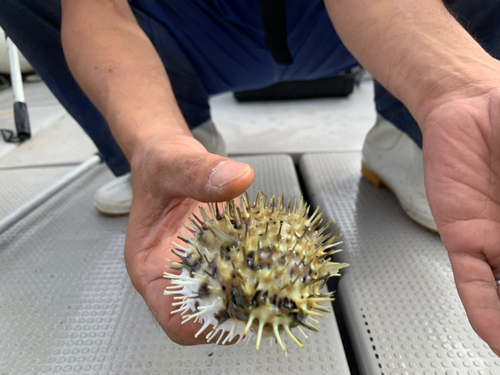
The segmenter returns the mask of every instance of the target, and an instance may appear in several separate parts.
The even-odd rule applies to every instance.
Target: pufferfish
[[[301,326],[318,332],[313,323],[320,323],[313,317],[323,317],[330,309],[318,303],[333,300],[333,292],[322,293],[321,289],[331,276],[340,276],[339,271],[349,264],[332,262],[329,257],[339,251],[335,248],[342,243],[336,230],[324,235],[331,222],[318,229],[323,220],[319,208],[308,218],[310,208],[301,197],[298,206],[296,199],[291,207],[290,197],[285,205],[283,196],[270,199],[260,191],[254,204],[250,204],[248,194],[241,196],[239,208],[233,199],[220,205],[214,202],[208,205],[210,214],[200,206],[201,219],[194,213],[188,218],[191,226],[183,225],[191,236],[181,231],[178,237],[185,245],[173,244],[171,251],[180,261],[171,261],[170,268],[182,273],[164,272],[164,277],[170,279],[172,285],[166,288],[164,295],[174,295],[176,309],[172,313],[180,313],[183,318],[182,324],[192,320],[202,324],[195,338],[205,332],[208,343],[218,336],[217,344],[224,338],[222,345],[239,337],[238,342],[251,331],[256,337],[256,348],[259,349],[262,338],[274,336],[281,349],[286,353],[286,347],[281,335],[285,331],[300,348],[305,347],[292,331],[295,327],[308,339]]]

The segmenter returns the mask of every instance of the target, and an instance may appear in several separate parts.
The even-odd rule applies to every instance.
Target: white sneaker
[[[130,173],[116,178],[99,189],[94,196],[94,204],[97,210],[102,214],[110,216],[117,216],[129,214],[131,206],[133,193],[132,192],[131,177]],[[192,132],[193,136],[210,152],[222,156],[227,157],[226,146],[224,141],[211,120],[210,120],[195,128]]]
[[[130,211],[132,200],[132,192],[131,177],[130,172],[126,174],[116,178],[99,189],[94,196],[94,204],[96,209],[102,214],[110,216],[119,216],[128,214]]]
[[[191,131],[194,138],[200,142],[207,150],[208,152],[225,157],[228,157],[227,153],[225,141],[217,130],[214,124],[210,119],[202,124]]]
[[[383,117],[378,114],[376,123],[366,136],[362,152],[362,174],[364,178],[377,187],[386,186],[394,193],[406,214],[414,221],[427,229],[437,233],[437,227],[430,210],[426,195],[424,183],[423,160],[422,150],[417,145],[407,134],[401,131]]]

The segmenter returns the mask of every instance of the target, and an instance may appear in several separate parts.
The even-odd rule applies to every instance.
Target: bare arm
[[[326,0],[326,5],[333,23],[339,35],[348,48],[365,68],[388,90],[405,104],[420,125],[430,109],[427,105],[453,89],[469,84],[471,80],[480,79],[481,75],[478,70],[490,69],[497,64],[451,15],[440,0],[385,0],[381,1],[359,0]]]
[[[165,69],[153,45],[138,24],[126,0],[106,1],[88,0],[84,1],[62,0],[63,17],[62,30],[62,39],[64,51],[68,64],[74,76],[82,88],[107,120],[115,137],[129,160],[138,143],[154,135],[163,134],[189,134],[188,128],[175,101]]]
[[[419,124],[423,134],[424,171],[427,197],[445,247],[448,251],[458,291],[472,326],[498,355],[500,350],[500,293],[495,280],[500,278],[500,163],[500,62],[491,57],[455,20],[447,11],[440,0],[326,0],[327,8],[338,33],[352,53],[388,90],[405,104]]]

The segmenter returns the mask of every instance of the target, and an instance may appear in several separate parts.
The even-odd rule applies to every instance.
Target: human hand
[[[164,259],[178,260],[170,251],[186,218],[203,202],[223,201],[234,198],[244,192],[253,180],[253,171],[249,165],[232,161],[222,157],[208,153],[202,145],[189,135],[180,135],[167,137],[159,136],[152,139],[135,154],[132,160],[132,181],[134,196],[127,231],[125,247],[125,262],[133,285],[143,297],[158,323],[174,342],[184,345],[192,345],[206,343],[206,339],[201,336],[195,340],[194,335],[200,328],[200,324],[191,321],[181,326],[182,317],[178,314],[171,314],[173,301],[173,296],[164,296],[163,292],[169,282],[163,278],[163,273],[170,264]]]
[[[500,292],[495,280],[500,278],[500,79],[477,82],[440,97],[440,103],[429,112],[421,126],[423,133],[423,145],[425,180],[429,203],[444,245],[448,251],[458,291],[472,326],[477,333],[498,355],[500,348]],[[500,67],[496,76],[500,77]]]

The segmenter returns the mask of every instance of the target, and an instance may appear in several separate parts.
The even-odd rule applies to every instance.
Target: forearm
[[[457,22],[449,13],[440,0],[377,0],[326,0],[327,8],[333,23],[339,35],[348,48],[358,60],[377,80],[406,105],[420,124],[428,112],[427,103],[439,101],[439,98],[451,90],[460,89],[470,83],[482,79],[479,71],[487,71],[493,60]]]
[[[83,1],[68,0],[62,2],[63,17],[62,30],[62,39],[65,56],[71,71],[81,87],[107,120],[114,136],[130,161],[137,146],[158,134],[189,134],[189,130],[177,105],[164,67],[153,45],[139,26],[126,1],[110,1],[106,2],[89,0]]]

